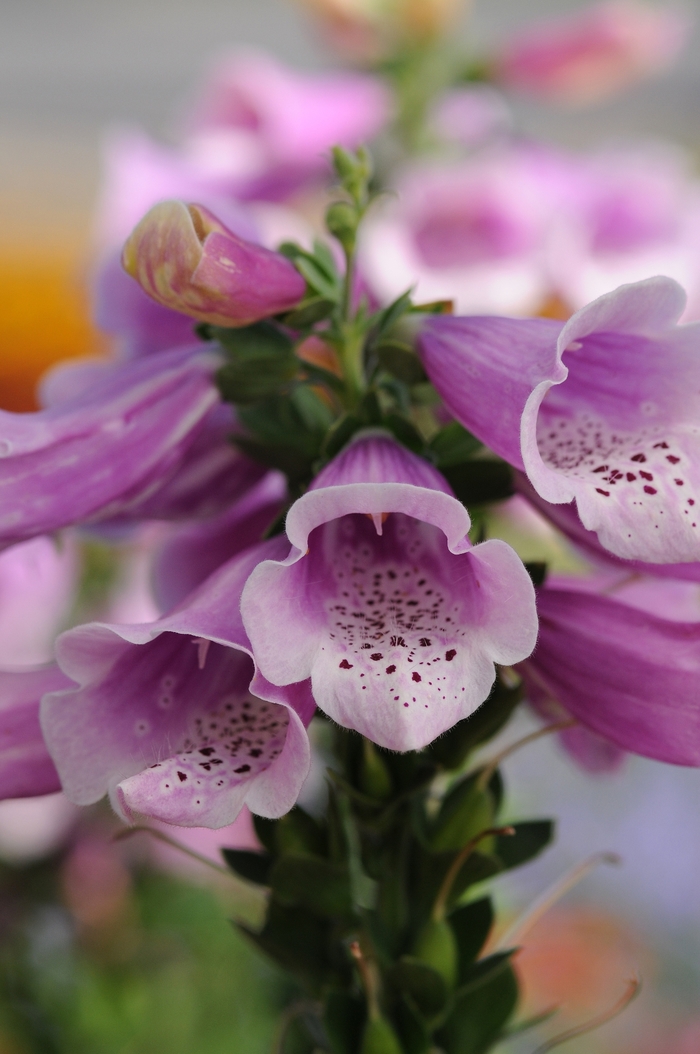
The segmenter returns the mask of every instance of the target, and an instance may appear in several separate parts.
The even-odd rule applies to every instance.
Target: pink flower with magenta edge
[[[304,297],[306,282],[285,257],[239,237],[229,230],[208,210],[201,206],[172,201],[155,205],[135,228],[125,244],[122,259],[125,270],[138,281],[144,291],[160,304],[204,322],[227,327],[240,327],[293,308]]]
[[[697,324],[675,325],[685,306],[684,290],[670,279],[659,277],[617,289],[579,311],[564,325],[547,319],[465,318],[434,318],[425,324],[418,340],[427,373],[452,413],[495,452],[526,473],[537,493],[552,504],[575,501],[583,527],[597,532],[601,545],[623,559],[662,563],[690,562],[700,558],[700,522],[697,512],[700,488],[694,465],[698,455],[700,396],[698,389],[700,330]]]
[[[678,56],[687,35],[688,21],[681,10],[629,0],[611,0],[533,27],[503,48],[493,63],[493,76],[504,86],[541,96],[552,102],[573,105],[585,105],[597,102],[645,77],[663,71]]]
[[[277,817],[291,809],[309,769],[310,751],[306,729],[315,708],[308,683],[274,687],[257,670],[239,612],[239,597],[247,576],[261,559],[281,556],[287,547],[280,537],[248,550],[222,567],[170,615],[153,623],[127,626],[94,623],[65,632],[57,643],[58,664],[77,685],[47,694],[41,704],[42,731],[68,799],[79,805],[91,804],[108,793],[115,810],[127,821],[139,813],[174,825],[219,827],[232,823],[244,803],[262,816]]]
[[[473,547],[468,539],[469,517],[437,470],[381,432],[362,433],[316,477],[308,492],[292,506],[285,527],[291,548],[286,558],[262,561],[246,584],[242,599],[243,618],[260,671],[273,683],[284,685],[310,677],[316,705],[340,724],[356,730],[382,746],[402,751],[420,749],[473,711],[486,699],[495,678],[494,663],[513,663],[531,653],[537,631],[533,586],[522,564],[509,545],[492,540]]]

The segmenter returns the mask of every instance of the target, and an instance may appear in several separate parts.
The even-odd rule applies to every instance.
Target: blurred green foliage
[[[207,889],[158,872],[143,870],[137,873],[125,905],[104,932],[83,933],[60,899],[60,860],[38,866],[0,872],[0,1054],[239,1054],[268,1054],[280,1009],[290,994],[279,976],[228,922],[220,900]]]

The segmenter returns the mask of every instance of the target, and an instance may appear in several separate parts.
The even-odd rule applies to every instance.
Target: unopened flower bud
[[[125,244],[122,259],[125,270],[137,280],[146,293],[160,304],[204,322],[225,327],[240,327],[294,308],[305,294],[306,282],[286,258],[261,246],[244,240],[229,230],[206,208],[177,201],[167,201],[154,206],[135,228]]]
[[[358,216],[357,209],[350,203],[339,201],[331,204],[326,213],[326,225],[328,230],[340,243],[346,251],[350,251],[354,248],[358,223]]]

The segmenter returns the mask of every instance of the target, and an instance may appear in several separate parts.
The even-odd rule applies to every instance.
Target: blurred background
[[[88,811],[80,820],[57,798],[49,811],[0,805],[0,1054],[160,1054],[257,1054],[269,1050],[279,1009],[287,998],[283,982],[225,921],[232,916],[254,921],[261,906],[249,889],[194,862],[183,871],[177,857],[147,852],[142,834],[121,845],[110,841],[116,826],[105,810]],[[318,69],[329,60],[302,10],[282,0],[0,0],[0,407],[16,410],[33,409],[35,381],[52,362],[105,346],[90,322],[88,280],[92,252],[91,229],[101,176],[101,148],[107,128],[138,125],[167,142],[178,109],[211,59],[232,43],[262,46],[293,65]],[[513,757],[504,768],[519,815],[556,815],[560,837],[545,857],[497,885],[501,906],[513,916],[565,871],[593,852],[614,850],[624,863],[594,872],[532,931],[522,958],[527,1011],[534,1014],[561,1002],[565,1024],[575,1024],[614,1004],[635,968],[644,975],[645,993],[621,1019],[593,1037],[570,1044],[571,1054],[698,1054],[700,1047],[700,773],[632,758],[617,775],[582,775],[548,739]],[[519,100],[514,103],[520,129],[568,147],[655,137],[679,142],[700,158],[700,35],[695,32],[674,71],[598,106],[573,113]],[[475,50],[539,16],[576,8],[576,0],[477,0],[468,44]],[[531,1051],[536,1043],[514,1039],[504,1050]],[[245,820],[237,837],[251,838]]]

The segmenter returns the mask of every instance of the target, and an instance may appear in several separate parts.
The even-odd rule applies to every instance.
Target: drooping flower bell
[[[60,669],[77,684],[48,695],[42,700],[41,719],[44,736],[68,798],[78,804],[90,804],[108,794],[118,814],[130,821],[137,813],[184,826],[221,827],[232,823],[245,802],[253,811],[269,817],[281,816],[293,806],[310,765],[310,747],[305,729],[315,710],[308,683],[275,688],[257,673],[239,613],[240,592],[249,573],[261,558],[281,556],[287,548],[282,538],[275,538],[243,553],[217,571],[175,611],[157,622],[137,625],[91,624],[68,631],[56,643]]]
[[[291,549],[286,559],[267,559],[253,571],[242,597],[243,618],[259,669],[274,684],[290,684],[310,677],[317,706],[343,726],[353,728],[382,746],[399,750],[420,749],[477,708],[486,699],[495,677],[494,663],[509,664],[529,655],[536,639],[537,627],[532,583],[517,555],[506,543],[494,539],[473,547],[467,536],[471,521],[464,507],[453,496],[444,478],[428,463],[400,446],[387,433],[373,432],[361,434],[317,476],[307,493],[292,506],[285,523]]]
[[[198,320],[225,327],[241,327],[293,308],[304,296],[307,283],[284,256],[241,238],[229,230],[207,209],[199,205],[170,201],[155,205],[135,228],[125,244],[122,260],[125,270],[137,280],[146,293],[163,306],[179,311]]]
[[[619,749],[676,765],[700,766],[700,705],[697,688],[700,671],[700,607],[681,612],[694,618],[690,622],[667,616],[678,609],[678,584],[664,580],[650,581],[641,599],[621,591],[618,596],[586,591],[579,580],[557,582],[538,590],[539,636],[534,652],[520,667],[531,701],[547,718],[570,714],[585,728]],[[608,747],[608,760],[616,760]],[[574,751],[584,745],[573,742]]]
[[[658,277],[616,289],[581,310],[564,325],[548,319],[470,318],[431,318],[425,325],[419,339],[425,369],[450,410],[470,431],[517,468],[523,469],[538,494],[551,504],[575,501],[583,527],[596,532],[602,545],[620,558],[658,563],[688,562],[700,559],[700,479],[698,475],[700,392],[700,325],[675,325],[685,306],[685,293],[674,280]]]
[[[212,376],[220,363],[219,355],[199,347],[184,348],[129,363],[79,367],[57,380],[51,394],[57,397],[46,409],[30,414],[0,413],[0,545],[14,543],[76,523],[121,522],[142,518],[167,519],[214,513],[260,479],[265,470],[242,456],[229,444],[230,413],[222,404]]]

